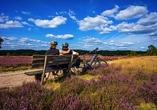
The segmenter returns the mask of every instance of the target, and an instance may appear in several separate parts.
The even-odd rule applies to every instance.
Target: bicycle
[[[81,73],[81,74],[86,72],[87,70],[96,69],[103,66],[104,67],[108,67],[108,65],[107,61],[100,58],[96,52],[97,52],[98,48],[95,49],[89,53],[93,53],[94,51],[94,54],[91,60],[90,61],[89,63],[85,57],[85,55],[83,55],[83,60],[82,58],[81,63],[79,67],[75,67],[73,69],[75,68],[75,71],[79,72],[77,73]],[[82,68],[81,72],[80,69],[80,68]]]

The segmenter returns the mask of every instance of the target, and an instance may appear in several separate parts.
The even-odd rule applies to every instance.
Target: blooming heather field
[[[0,71],[11,71],[22,70],[29,69],[31,65],[32,59],[32,57],[30,56],[0,56]],[[100,56],[101,58],[106,60],[108,61],[115,60],[120,58],[124,58],[128,56]],[[91,61],[89,60],[93,57],[91,56],[85,56],[88,62],[89,61]],[[83,58],[83,56],[81,56],[79,57]]]
[[[0,90],[0,109],[4,110],[7,109],[11,110],[16,109],[16,110],[20,109],[31,110],[29,109],[48,110],[156,110],[157,108],[157,66],[157,56],[146,56],[144,57],[138,57],[123,59],[119,59],[114,61],[110,64],[108,68],[101,68],[94,70],[87,71],[87,73],[83,75],[74,75],[69,79],[65,79],[61,81],[53,82],[55,81],[50,80],[43,86],[35,82],[25,83],[21,86],[16,87],[8,89],[2,88]]]
[[[33,57],[28,56],[0,56],[0,71],[11,71],[25,69],[29,69],[27,68],[31,66],[32,58]]]
[[[3,67],[11,67],[26,66],[30,66],[32,59],[32,57],[28,56],[0,56],[0,66]]]

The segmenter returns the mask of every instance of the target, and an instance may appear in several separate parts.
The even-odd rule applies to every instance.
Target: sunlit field
[[[85,74],[81,75],[77,74],[78,75],[72,74],[70,79],[68,78],[56,81],[49,79],[43,86],[36,82],[25,83],[24,82],[22,86],[14,87],[8,90],[4,89],[0,90],[0,109],[9,109],[11,110],[13,106],[15,110],[16,109],[27,109],[48,110],[52,110],[50,109],[57,110],[157,110],[157,56],[144,56],[140,57],[127,58],[121,59],[123,58],[108,61],[109,66],[105,68],[100,68],[96,70],[88,70]]]
[[[133,73],[139,70],[139,71],[143,71],[148,73],[151,72],[157,72],[157,56],[144,56],[140,57],[136,57],[127,59],[121,59],[113,61],[112,60],[112,64],[114,64],[116,66],[120,66],[122,67],[122,71],[126,72],[127,73]]]

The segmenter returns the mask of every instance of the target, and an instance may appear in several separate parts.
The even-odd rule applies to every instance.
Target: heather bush
[[[149,77],[151,73],[147,73],[143,71],[141,70],[143,69],[137,69],[135,74],[133,74],[133,78],[134,76],[136,80],[140,82],[146,81],[149,80]]]
[[[32,61],[32,57],[28,56],[0,56],[0,66],[3,67],[11,67],[26,66],[30,66]]]
[[[6,72],[4,71],[11,71],[24,70],[32,68],[31,67],[32,57],[28,56],[0,56],[0,73],[2,71]]]
[[[63,95],[72,94],[70,93],[75,94],[80,94],[84,89],[86,85],[86,82],[88,82],[76,76],[73,76],[69,79],[67,79],[63,82],[61,84],[58,92],[60,92],[60,95]]]
[[[139,104],[138,99],[139,94],[138,93],[135,79],[129,75],[127,74],[121,74],[116,72],[116,70],[115,68],[115,73],[112,74],[112,73],[105,76],[103,75],[100,76],[96,82],[94,79],[90,81],[89,85],[83,90],[80,96],[82,97],[86,97],[86,98],[92,105],[92,109],[102,109],[106,110],[110,109],[112,110],[116,109],[121,110],[133,110],[135,109],[134,105]]]
[[[82,98],[80,98],[77,94],[71,93],[70,93],[66,95],[57,95],[53,97],[55,99],[52,104],[51,106],[52,110],[91,110],[92,106],[86,99]]]
[[[155,104],[156,106],[157,104],[157,73],[153,73],[155,74],[151,74],[150,80],[143,82],[143,83],[139,89],[141,94],[145,101],[146,102],[151,102]]]
[[[41,86],[40,85],[40,84],[32,82],[33,83],[24,83],[23,86],[16,87],[11,89],[11,90],[4,91],[0,91],[0,109],[3,110],[32,110],[36,109],[37,110],[50,109],[50,104],[52,104],[51,98],[53,94],[53,91],[51,90],[49,90]]]
[[[99,69],[88,70],[87,73],[91,75],[106,75],[110,74],[119,73],[121,71],[122,67],[120,66],[109,65],[108,67],[104,67],[104,66],[97,68]]]

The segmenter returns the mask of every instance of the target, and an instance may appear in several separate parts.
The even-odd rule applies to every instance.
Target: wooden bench
[[[62,76],[70,77],[72,65],[76,60],[78,57],[79,56],[71,55],[33,55],[32,65],[32,69],[38,69],[36,70],[35,70],[28,72],[23,73],[30,76],[35,75],[35,80],[40,81],[41,81],[41,84],[43,84],[45,75],[45,73],[49,72],[53,72],[59,70],[64,70],[67,72],[62,74],[64,75]]]

